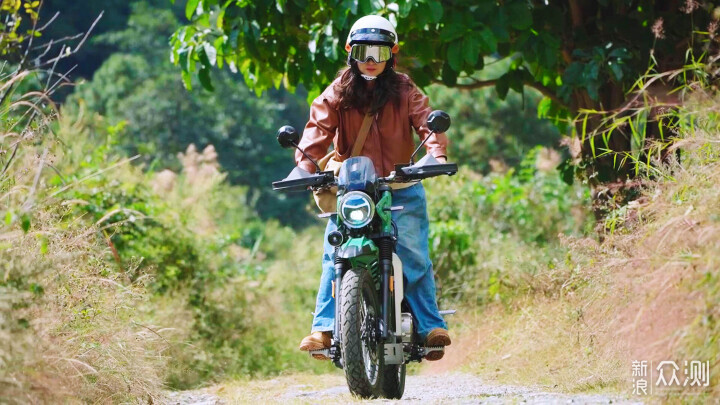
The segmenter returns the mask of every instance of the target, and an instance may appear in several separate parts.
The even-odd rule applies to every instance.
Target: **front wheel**
[[[379,302],[371,274],[363,269],[351,269],[343,276],[341,292],[341,348],[347,382],[351,393],[363,398],[372,398],[377,396],[381,386],[383,363],[383,355],[378,328],[378,323],[381,316]]]

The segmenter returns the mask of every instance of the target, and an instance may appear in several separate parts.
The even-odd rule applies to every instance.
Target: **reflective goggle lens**
[[[389,60],[391,56],[391,48],[387,46],[357,44],[359,45],[353,45],[351,50],[350,57],[356,61],[366,63],[369,59],[373,59],[376,63],[380,63]]]

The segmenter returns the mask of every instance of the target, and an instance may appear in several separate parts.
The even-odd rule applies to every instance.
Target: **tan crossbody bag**
[[[337,186],[332,188],[319,190],[314,191],[314,199],[319,209],[324,213],[335,212],[337,204]],[[366,114],[360,128],[357,139],[352,149],[351,157],[358,156],[361,152],[370,129],[373,119],[373,115]],[[332,170],[337,177],[343,162],[339,161],[335,150],[333,150],[317,162],[323,172]]]

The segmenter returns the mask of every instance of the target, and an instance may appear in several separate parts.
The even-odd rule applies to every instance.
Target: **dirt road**
[[[269,380],[251,381],[201,391],[175,393],[168,404],[177,405],[212,405],[242,403],[302,403],[313,404],[340,403],[359,403],[474,404],[522,403],[553,404],[607,404],[614,403],[630,404],[643,403],[636,400],[601,394],[570,394],[554,393],[528,387],[486,384],[480,377],[462,373],[445,373],[447,374],[409,376],[406,383],[405,395],[402,400],[395,401],[379,399],[368,401],[361,401],[352,397],[349,392],[342,376],[335,375],[325,376],[287,376]]]

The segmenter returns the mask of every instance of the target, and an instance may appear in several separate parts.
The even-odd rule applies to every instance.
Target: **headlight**
[[[371,198],[365,193],[357,191],[353,191],[343,196],[340,201],[339,206],[339,214],[345,225],[351,228],[362,228],[371,222],[375,212],[375,205]]]

